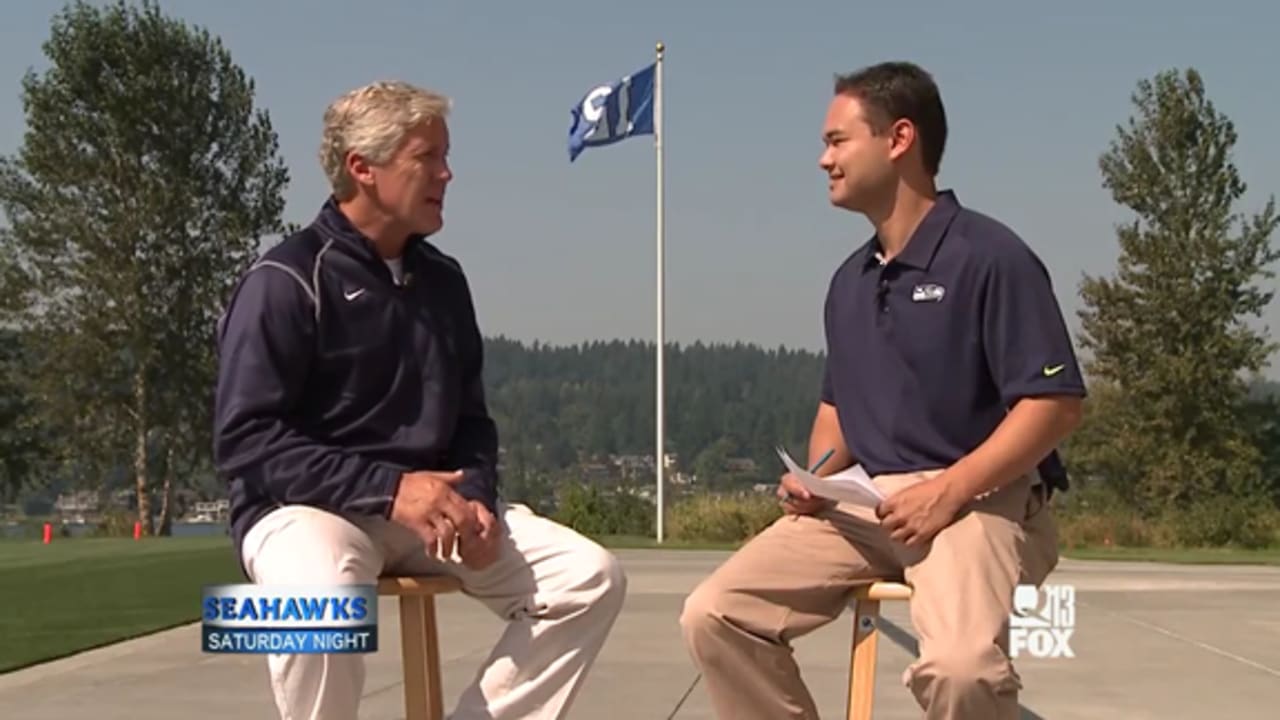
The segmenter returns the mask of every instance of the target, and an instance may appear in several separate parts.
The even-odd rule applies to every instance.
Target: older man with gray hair
[[[219,325],[214,460],[230,487],[232,535],[243,571],[252,582],[264,584],[374,583],[381,573],[444,573],[460,578],[464,591],[509,623],[474,682],[461,694],[453,719],[563,718],[620,611],[627,583],[616,559],[594,542],[499,496],[497,475],[498,433],[486,405],[482,373],[483,345],[468,284],[459,263],[425,239],[441,230],[444,193],[450,179],[447,98],[405,83],[381,81],[340,96],[325,112],[321,161],[333,191],[312,223],[271,249],[240,279]],[[364,682],[364,658],[356,654],[268,656],[268,667],[279,713],[290,720],[355,719]]]

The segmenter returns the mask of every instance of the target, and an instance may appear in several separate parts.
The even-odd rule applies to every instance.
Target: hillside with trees
[[[655,389],[653,344],[634,341],[595,342],[572,346],[528,345],[503,338],[491,338],[487,344],[486,371],[490,406],[502,431],[504,476],[511,485],[549,480],[566,472],[609,477],[626,473],[651,483],[653,477]],[[667,352],[667,448],[677,470],[699,478],[703,487],[718,489],[776,479],[780,465],[772,448],[781,443],[802,454],[816,406],[822,369],[822,356],[810,352],[748,345],[699,345],[671,345]]]

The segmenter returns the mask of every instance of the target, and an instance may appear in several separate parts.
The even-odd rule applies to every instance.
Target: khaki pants
[[[802,680],[790,648],[791,641],[838,618],[848,606],[853,590],[873,579],[903,577],[915,589],[909,612],[919,639],[920,657],[908,668],[903,679],[930,720],[1000,720],[1017,718],[1020,681],[1008,656],[1008,622],[1017,583],[1041,584],[1057,563],[1057,536],[1050,509],[1030,477],[1024,477],[997,491],[976,499],[926,547],[914,551],[890,540],[871,509],[842,504],[817,516],[785,516],[754,538],[713,573],[687,599],[680,622],[689,651],[701,671],[717,717],[727,720],[818,718],[816,707]],[[874,480],[886,495],[937,474],[933,473],[879,476]]]
[[[381,573],[448,574],[460,578],[464,591],[507,622],[507,627],[473,682],[465,689],[451,716],[452,720],[563,719],[622,607],[627,581],[615,557],[590,540],[519,505],[499,506],[499,519],[506,533],[499,560],[482,571],[471,571],[455,559],[446,561],[427,555],[419,538],[402,526],[380,518],[340,516],[307,506],[285,506],[265,516],[247,533],[243,545],[246,568],[253,582],[286,584],[373,583]],[[268,655],[267,664],[277,707],[282,720],[356,720],[365,678],[364,660],[360,654]]]

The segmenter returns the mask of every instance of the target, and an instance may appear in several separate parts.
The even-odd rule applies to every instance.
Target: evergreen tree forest
[[[504,465],[508,473],[555,471],[583,464],[605,462],[612,456],[653,456],[655,449],[655,356],[653,343],[612,341],[568,346],[529,345],[504,338],[491,338],[487,343],[486,372],[490,407],[503,434]],[[783,443],[795,454],[803,455],[816,406],[823,363],[821,355],[800,350],[766,349],[751,345],[695,345],[669,345],[666,357],[666,453],[674,455],[677,467],[716,482],[731,459],[752,461],[736,465],[758,468],[740,473],[739,480],[776,479],[780,465],[773,448]]]

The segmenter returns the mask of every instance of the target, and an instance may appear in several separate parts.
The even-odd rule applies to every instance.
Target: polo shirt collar
[[[894,258],[895,262],[921,270],[927,270],[951,222],[959,212],[960,206],[954,192],[950,190],[945,190],[938,193],[933,206],[922,220],[901,252]],[[878,239],[873,237],[867,247],[866,263],[867,267],[880,265],[881,248]]]

